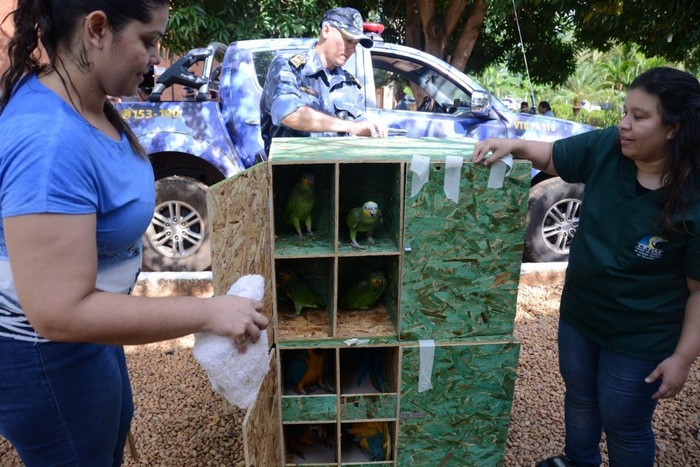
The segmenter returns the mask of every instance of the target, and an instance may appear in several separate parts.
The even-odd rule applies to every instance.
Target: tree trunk
[[[467,63],[481,32],[488,8],[488,4],[483,0],[476,0],[472,11],[467,20],[466,26],[461,33],[450,64],[458,69],[463,71],[466,67]]]
[[[464,70],[480,33],[488,8],[487,0],[474,0],[471,9],[467,10],[468,0],[450,0],[445,12],[437,12],[435,0],[407,0],[407,19],[406,26],[407,36],[406,41],[407,45],[415,47],[419,40],[413,33],[418,21],[420,21],[419,27],[423,32],[424,45],[423,50],[437,57],[447,61],[460,70]],[[448,41],[468,10],[468,17],[465,25],[460,34],[453,54],[451,58],[446,57],[446,50]],[[412,36],[408,36],[410,30]]]
[[[422,31],[420,19],[420,9],[419,0],[406,0],[405,4],[406,6],[406,10],[405,41],[407,46],[421,50],[421,32]]]

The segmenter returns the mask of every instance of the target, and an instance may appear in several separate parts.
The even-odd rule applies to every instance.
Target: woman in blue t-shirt
[[[158,47],[168,22],[168,0],[72,0],[54,1],[22,0],[13,14],[15,32],[8,47],[10,66],[1,78],[4,93],[0,99],[0,364],[0,434],[12,443],[26,466],[69,465],[101,466],[120,465],[134,407],[122,344],[150,343],[203,331],[229,337],[243,350],[248,337],[255,343],[268,322],[258,301],[231,296],[211,297],[144,298],[128,295],[141,269],[141,239],[153,213],[155,195],[152,169],[143,149],[106,97],[134,94],[150,68],[160,62]]]
[[[508,139],[490,139],[476,144],[472,160],[489,164],[509,153],[532,162],[534,167],[573,183],[586,183],[577,234],[573,239],[560,308],[558,345],[560,370],[565,384],[565,454],[542,461],[538,466],[600,466],[600,440],[605,431],[610,466],[652,467],[656,456],[652,417],[659,399],[674,397],[685,385],[691,366],[700,354],[700,82],[688,73],[663,66],[643,73],[632,82],[626,97],[622,119],[617,127],[593,131],[551,143]]]

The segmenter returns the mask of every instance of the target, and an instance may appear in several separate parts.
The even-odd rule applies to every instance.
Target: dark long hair
[[[108,16],[112,32],[116,35],[131,21],[150,22],[155,8],[169,5],[167,0],[20,0],[16,9],[5,20],[11,16],[14,24],[14,33],[9,43],[8,50],[10,66],[2,75],[1,82],[3,91],[0,100],[0,115],[16,91],[18,84],[26,76],[32,74],[40,74],[56,69],[57,61],[62,60],[59,51],[69,51],[77,29],[87,15],[94,11],[101,10]],[[134,134],[109,101],[105,98],[104,111],[109,120],[117,129],[125,134],[133,148],[141,155],[146,155]],[[88,60],[82,43],[78,55],[78,65],[82,71],[88,71],[92,65]],[[65,87],[69,85],[63,76],[60,76]],[[46,53],[46,59],[42,59],[42,51]]]
[[[661,227],[668,233],[686,228],[678,224],[683,221],[690,202],[697,195],[694,184],[700,173],[700,82],[692,74],[669,67],[657,67],[649,70],[636,77],[629,87],[630,90],[639,89],[658,97],[660,104],[660,113],[663,124],[678,125],[679,129],[673,138],[667,141],[668,158],[662,179],[666,192],[662,207]]]

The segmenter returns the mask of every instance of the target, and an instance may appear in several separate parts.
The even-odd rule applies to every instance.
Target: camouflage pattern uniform
[[[282,125],[281,120],[302,106],[307,106],[315,110],[344,119],[355,120],[360,119],[364,116],[365,103],[360,84],[354,76],[340,67],[330,70],[324,68],[313,45],[305,54],[297,54],[291,57],[278,54],[273,60],[268,71],[260,107],[261,115],[261,130],[266,152],[268,154],[272,137],[340,136],[334,132],[319,132],[311,133],[292,129]]]

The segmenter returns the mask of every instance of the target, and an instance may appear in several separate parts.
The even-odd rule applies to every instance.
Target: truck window
[[[375,82],[377,88],[394,82],[399,83],[409,83],[416,103],[416,110],[449,113],[458,113],[469,108],[470,102],[470,93],[460,87],[446,76],[441,75],[438,71],[419,63],[391,56],[372,53],[372,60]],[[386,105],[377,104],[380,107],[387,108]],[[425,103],[430,101],[430,107]]]

